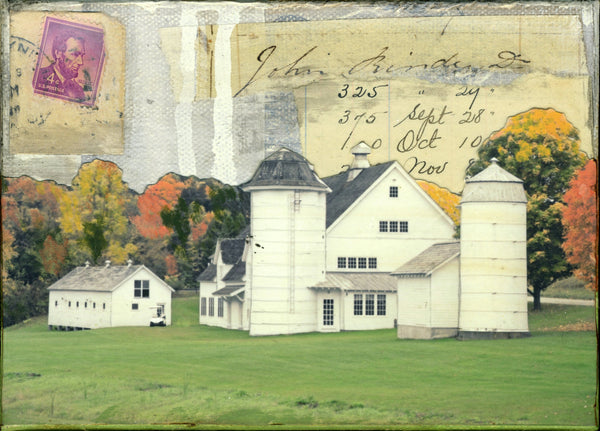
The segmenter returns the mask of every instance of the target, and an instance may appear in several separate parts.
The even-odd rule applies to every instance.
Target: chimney
[[[367,156],[371,153],[371,148],[363,141],[352,148],[351,153],[354,155],[354,159],[349,169],[347,182],[351,181],[355,178],[361,173],[363,169],[371,167],[370,166]]]
[[[108,268],[110,267],[111,262],[110,260],[106,260],[105,263],[105,267]]]

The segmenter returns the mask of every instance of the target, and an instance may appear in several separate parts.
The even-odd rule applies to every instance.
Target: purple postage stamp
[[[34,93],[78,103],[89,106],[93,106],[95,102],[105,57],[104,44],[104,32],[102,28],[51,17],[47,17],[45,23],[38,59],[33,79],[33,85]]]

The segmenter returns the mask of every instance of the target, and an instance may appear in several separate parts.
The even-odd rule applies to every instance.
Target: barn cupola
[[[480,173],[466,180],[460,205],[461,210],[460,285],[459,339],[480,338],[511,338],[528,336],[527,293],[526,213],[527,199],[523,185],[523,181],[501,168],[496,159],[492,159],[490,165]]]
[[[371,152],[371,148],[363,141],[352,148],[351,152],[354,156],[353,161],[348,171],[348,176],[347,181],[349,182],[353,180],[362,172],[362,170],[371,167],[367,157]]]

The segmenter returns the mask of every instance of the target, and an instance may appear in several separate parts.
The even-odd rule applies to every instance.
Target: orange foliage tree
[[[563,246],[568,262],[575,267],[574,275],[586,283],[586,288],[597,292],[596,270],[597,266],[597,168],[596,161],[592,159],[577,174],[572,180],[569,189],[564,196],[563,221],[565,229],[565,240]]]
[[[458,225],[460,221],[460,212],[458,206],[460,202],[460,196],[452,192],[433,183],[422,180],[417,180],[417,182],[422,189],[447,213],[456,225]]]

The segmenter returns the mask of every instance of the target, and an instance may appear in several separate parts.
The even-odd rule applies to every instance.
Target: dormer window
[[[398,186],[390,186],[389,189],[389,197],[392,198],[397,198],[398,196]]]

